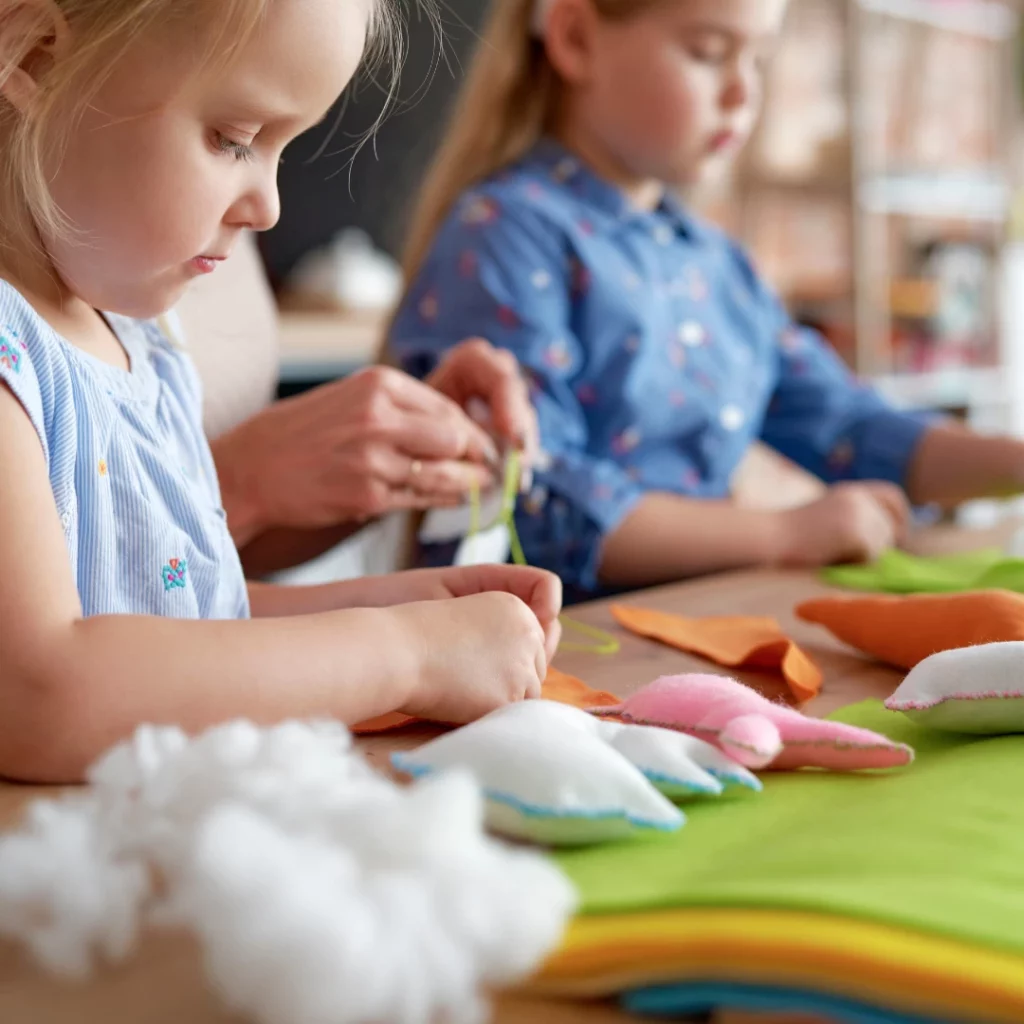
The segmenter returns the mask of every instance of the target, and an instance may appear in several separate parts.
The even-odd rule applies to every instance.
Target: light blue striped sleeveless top
[[[113,367],[72,346],[43,321],[13,287],[0,279],[0,377],[21,403],[39,435],[85,616],[128,612],[194,619],[239,619],[250,615],[246,586],[237,552],[226,525],[212,457],[202,429],[200,383],[192,365],[154,323],[107,315],[130,360],[130,372]]]

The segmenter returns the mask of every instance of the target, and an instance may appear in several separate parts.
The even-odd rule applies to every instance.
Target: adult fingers
[[[498,467],[498,453],[491,438],[459,410],[455,409],[457,416],[447,415],[432,417],[417,413],[402,411],[382,432],[383,438],[395,449],[410,457],[425,460],[446,460],[477,463],[488,468],[495,477]]]

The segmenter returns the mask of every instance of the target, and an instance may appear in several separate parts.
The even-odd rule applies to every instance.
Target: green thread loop
[[[508,454],[503,485],[501,510],[498,521],[508,531],[512,560],[516,565],[525,566],[529,564],[525,556],[515,524],[515,510],[520,478],[520,454],[513,450]],[[591,653],[606,656],[618,654],[622,646],[618,639],[608,632],[581,622],[562,614],[559,619],[564,629],[571,629],[598,642],[591,645],[562,641],[559,650],[583,653]],[[468,537],[474,537],[480,530],[481,506],[479,486],[473,481],[470,490],[470,525]]]

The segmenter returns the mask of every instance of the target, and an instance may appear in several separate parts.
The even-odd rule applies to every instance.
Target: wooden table
[[[20,1024],[239,1024],[238,1019],[225,1012],[204,986],[195,945],[183,936],[149,936],[129,966],[106,970],[85,986],[60,985],[39,974],[16,949],[0,944],[0,1023]],[[826,682],[822,693],[806,710],[819,716],[861,699],[887,697],[899,682],[899,673],[861,658],[819,629],[796,620],[792,610],[798,602],[828,590],[807,573],[749,572],[715,577],[653,590],[623,600],[652,608],[691,615],[736,614],[770,614],[779,619],[783,627],[822,667]],[[625,696],[663,673],[707,669],[707,663],[651,642],[624,635],[621,654],[611,658],[585,654],[560,655],[556,664],[592,685]],[[560,1003],[509,994],[498,1001],[495,1024],[627,1024],[636,1020],[606,1003]],[[1006,541],[1014,528],[1010,523],[993,533],[967,534],[954,530],[934,530],[920,536],[913,547],[929,553],[968,549]],[[368,758],[383,768],[391,751],[416,746],[433,733],[427,728],[415,728],[362,743]],[[12,826],[26,803],[46,790],[0,784],[0,828]],[[574,609],[576,618],[606,628],[614,628],[606,601]],[[776,1018],[757,1016],[756,1024],[810,1024],[809,1019],[788,1015]],[[782,688],[759,675],[740,676],[770,693]],[[722,1013],[715,1024],[748,1024],[754,1017]]]

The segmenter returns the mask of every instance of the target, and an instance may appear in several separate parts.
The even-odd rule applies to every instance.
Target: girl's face
[[[54,199],[74,228],[69,237],[42,239],[53,263],[68,289],[93,307],[138,317],[152,317],[173,306],[193,277],[215,271],[218,262],[228,257],[242,229],[267,230],[278,220],[277,170],[285,145],[322,118],[353,75],[364,51],[371,0],[271,0],[267,17],[230,66],[195,69],[197,43],[186,35],[139,40],[116,68],[73,132],[50,179]]]
[[[568,88],[568,113],[574,130],[580,131],[632,176],[675,184],[694,184],[736,152],[749,137],[761,105],[763,65],[780,31],[787,0],[667,0],[625,20],[602,19],[580,8],[575,28],[571,9],[548,22],[548,50]],[[570,8],[585,0],[560,0]]]

